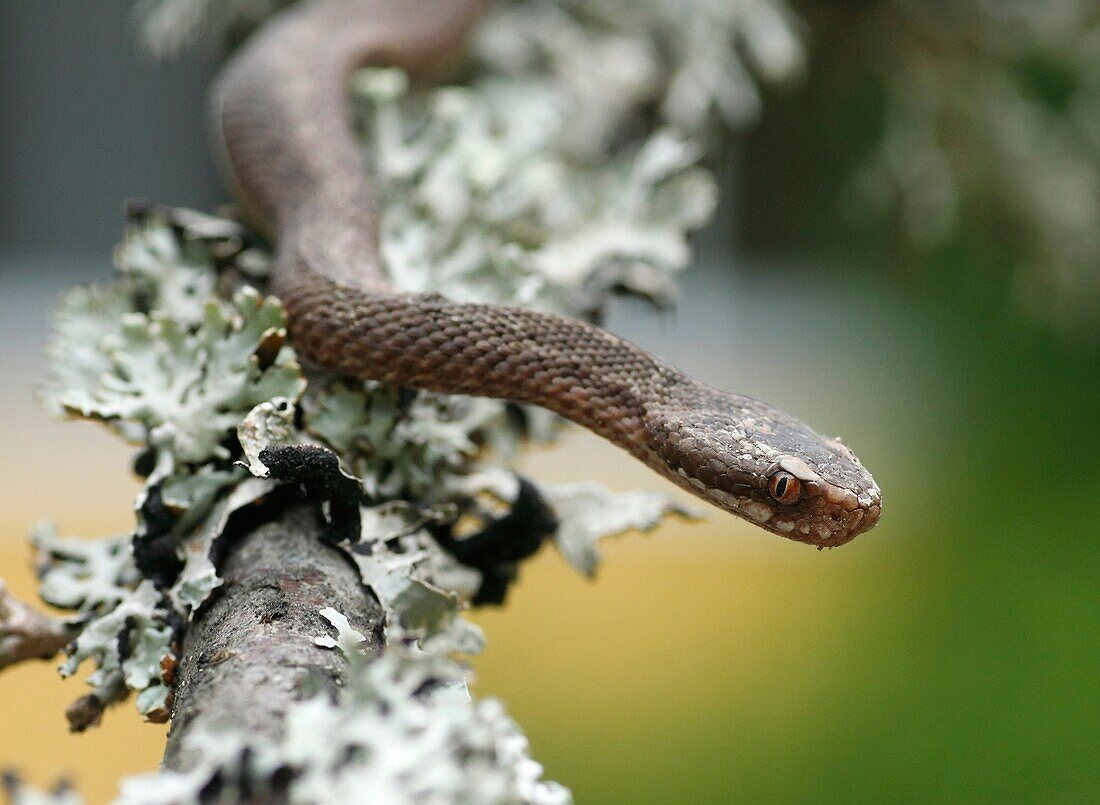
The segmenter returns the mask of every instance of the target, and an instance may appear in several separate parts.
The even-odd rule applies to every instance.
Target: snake
[[[794,416],[752,397],[712,388],[630,342],[584,320],[513,306],[455,301],[434,293],[407,293],[390,284],[381,258],[378,209],[350,113],[349,84],[356,69],[367,66],[400,68],[419,81],[441,80],[462,60],[465,39],[484,11],[483,0],[306,0],[274,14],[230,56],[213,83],[211,108],[218,149],[243,215],[273,242],[271,289],[284,305],[290,342],[307,363],[348,376],[441,393],[499,398],[544,407],[612,442],[695,496],[780,536],[820,547],[840,546],[874,525],[881,515],[881,493],[871,474],[841,440],[823,437]]]

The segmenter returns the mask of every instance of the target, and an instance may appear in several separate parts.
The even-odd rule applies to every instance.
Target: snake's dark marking
[[[441,73],[459,57],[465,36],[484,5],[477,0],[323,0],[298,5],[269,21],[226,66],[216,85],[213,105],[216,127],[240,202],[275,238],[274,289],[284,302],[294,346],[307,359],[345,374],[416,388],[524,401],[546,407],[612,441],[685,489],[776,534],[820,546],[838,546],[875,524],[880,515],[880,489],[858,459],[839,441],[821,437],[796,418],[758,400],[708,387],[628,342],[579,320],[511,307],[451,302],[438,296],[402,293],[387,283],[379,258],[377,213],[346,110],[346,86],[352,70],[365,64],[397,66],[423,78]]]

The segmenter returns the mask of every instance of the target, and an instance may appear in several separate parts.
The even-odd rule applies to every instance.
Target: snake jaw
[[[849,489],[829,483],[815,473],[803,473],[804,494],[797,504],[781,505],[768,495],[766,486],[769,475],[760,476],[763,488],[754,487],[747,496],[739,497],[719,489],[706,491],[701,496],[725,510],[749,520],[758,526],[772,533],[822,548],[840,546],[875,525],[881,513],[881,497],[876,487],[860,495]]]

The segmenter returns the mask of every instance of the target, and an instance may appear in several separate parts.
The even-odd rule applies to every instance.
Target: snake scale
[[[860,462],[840,441],[821,437],[796,418],[756,399],[708,387],[636,346],[590,324],[565,317],[512,307],[452,302],[437,295],[403,293],[387,283],[380,259],[377,214],[347,109],[347,84],[352,71],[363,65],[396,66],[424,79],[442,74],[460,57],[464,38],[483,10],[479,0],[315,0],[291,7],[270,20],[229,60],[215,84],[212,104],[215,126],[238,199],[276,243],[272,288],[284,303],[294,347],[309,361],[344,374],[413,388],[524,401],[549,409],[613,442],[690,492],[776,534],[821,547],[840,545],[876,523],[881,509],[880,489]]]

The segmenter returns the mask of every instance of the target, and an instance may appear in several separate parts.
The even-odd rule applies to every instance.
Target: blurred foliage
[[[971,285],[1000,306],[1013,306],[1072,338],[1092,340],[1100,325],[1100,1],[1058,0],[1036,4],[1022,0],[859,0],[799,0],[790,6],[774,0],[650,0],[638,3],[513,0],[496,4],[475,39],[475,53],[497,71],[545,77],[566,93],[573,151],[597,153],[623,133],[617,126],[627,108],[648,109],[681,132],[713,131],[716,120],[738,130],[768,112],[747,138],[743,176],[748,243],[762,248],[836,252],[849,261],[856,245],[868,270],[950,284],[959,269],[944,261],[962,248],[984,256]],[[146,0],[138,4],[146,42],[155,52],[172,54],[207,30],[233,42],[282,0]],[[761,88],[772,87],[767,104],[761,104]]]
[[[1100,327],[1100,51],[1100,5],[1093,0],[1060,0],[1042,4],[977,0],[953,3],[888,0],[847,3],[806,0],[796,6],[812,32],[807,83],[796,93],[769,99],[769,116],[746,140],[748,241],[759,247],[776,248],[794,241],[807,250],[832,249],[845,261],[861,251],[867,267],[962,291],[969,286],[979,303],[1014,304],[1046,324],[1076,338],[1090,338]],[[980,255],[979,261],[958,262],[959,250]],[[961,271],[977,273],[959,283]]]

